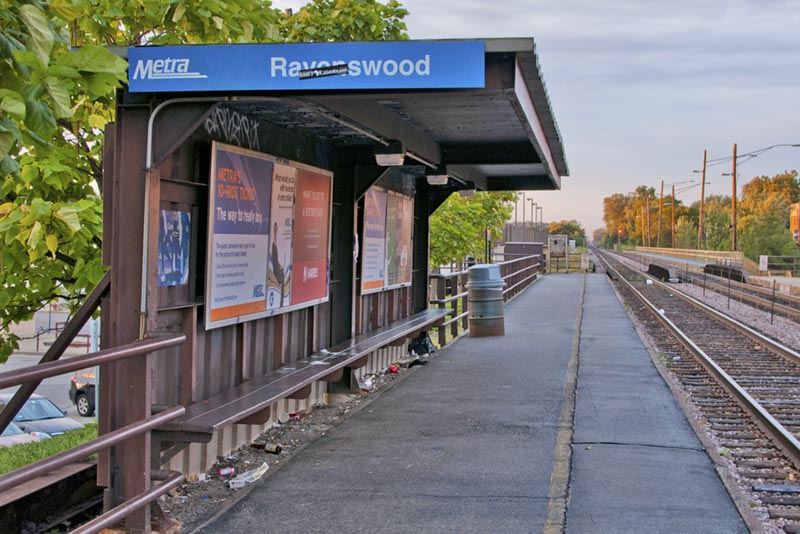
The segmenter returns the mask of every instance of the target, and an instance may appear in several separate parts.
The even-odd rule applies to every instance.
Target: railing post
[[[446,294],[446,283],[444,278],[434,278],[434,283],[436,299],[440,301],[444,299]],[[439,346],[441,347],[446,344],[446,327],[438,327],[437,329]],[[439,302],[437,307],[440,309],[445,308],[446,304]]]
[[[447,293],[447,299],[458,294],[459,286],[458,288],[459,274],[452,274],[447,277],[450,282],[450,289]],[[459,334],[458,321],[453,321],[450,325],[450,334],[454,340]],[[458,311],[456,303],[458,301],[454,300],[452,305],[453,309],[453,316],[454,318]]]
[[[461,299],[460,313],[465,315],[461,318],[460,331],[463,332],[468,329],[468,310],[469,312],[468,298],[466,286],[468,279],[467,271],[462,271],[457,274],[456,280],[458,283],[458,293],[464,293],[464,295]]]

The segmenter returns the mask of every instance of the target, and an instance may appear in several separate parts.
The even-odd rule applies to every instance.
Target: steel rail
[[[704,278],[700,277],[702,270],[699,266],[689,270],[684,270],[684,264],[677,260],[657,259],[657,263],[667,264],[677,269],[680,275],[689,277],[696,286],[701,279],[708,288],[721,294],[726,294],[730,291],[730,296],[763,309],[770,309],[773,305],[772,289],[766,287],[732,281],[722,277],[706,273]],[[793,320],[800,321],[800,298],[783,294],[776,294],[774,301],[775,312],[779,312]],[[656,259],[646,255],[633,253],[629,253],[622,256],[633,259],[644,266]]]
[[[669,291],[676,296],[693,305],[700,308],[731,328],[757,342],[765,345],[772,351],[795,364],[800,364],[800,354],[788,347],[768,337],[739,321],[684,293],[674,286],[667,284],[653,277],[646,273],[639,273],[643,276],[651,280],[653,284]],[[619,274],[619,270],[613,270]]]
[[[670,320],[665,316],[615,268],[611,266],[607,259],[601,254],[597,252],[602,261],[606,264],[606,268],[614,272],[618,278],[644,305],[676,338],[700,363],[726,392],[732,396],[743,409],[753,417],[756,423],[787,456],[793,463],[800,470],[800,441],[778,421],[757,401],[681,330]],[[703,305],[704,311],[710,310],[707,306]],[[674,288],[670,288],[675,294]],[[774,344],[770,341],[769,346]]]
[[[732,282],[730,290],[731,298],[748,303],[763,310],[768,309],[774,306],[775,312],[796,321],[800,321],[800,299],[785,295],[776,295],[775,301],[772,300],[771,289],[755,286],[750,286],[736,282]],[[712,274],[713,278],[704,282],[708,288],[724,296],[729,290],[724,278],[717,277]],[[693,275],[692,281],[695,285],[699,285],[700,279]],[[785,304],[788,302],[795,306]]]

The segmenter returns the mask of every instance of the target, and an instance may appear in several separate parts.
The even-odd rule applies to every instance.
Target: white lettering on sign
[[[138,60],[134,72],[133,79],[151,80],[158,79],[188,79],[207,78],[207,76],[199,72],[189,72],[190,60],[187,58],[169,58],[159,59]]]
[[[310,279],[314,279],[318,278],[318,267],[310,267],[304,266],[303,273],[303,283]]]
[[[405,59],[398,61],[392,59],[384,60],[352,60],[346,63],[340,60],[330,61],[288,61],[286,57],[276,56],[272,57],[270,63],[270,77],[293,78],[299,77],[301,71],[304,71],[337,65],[347,65],[347,76],[378,76],[382,75],[389,76],[399,75],[404,76],[430,76],[430,55],[426,54],[423,58],[417,60]]]

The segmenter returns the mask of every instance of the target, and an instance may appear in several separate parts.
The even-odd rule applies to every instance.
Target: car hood
[[[23,433],[9,436],[0,436],[0,446],[5,447],[11,447],[15,445],[40,441],[37,438],[29,434]]]
[[[44,432],[51,435],[56,435],[61,434],[67,431],[83,427],[83,425],[67,417],[62,418],[44,419],[40,420],[16,422],[18,426],[28,433],[35,432]]]

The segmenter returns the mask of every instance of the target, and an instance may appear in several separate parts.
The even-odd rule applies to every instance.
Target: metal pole
[[[646,199],[646,208],[647,212],[646,216],[647,224],[647,239],[648,247],[652,246],[651,245],[651,238],[650,215],[650,207],[649,203],[650,199],[648,192]]]
[[[737,251],[737,180],[736,176],[737,144],[734,142],[733,149],[732,174],[732,209],[731,213],[732,245],[732,251]]]
[[[704,223],[704,197],[706,169],[707,154],[707,150],[704,150],[701,185],[701,193],[700,206],[698,230],[698,242],[697,249],[702,250],[703,225]]]
[[[731,277],[729,272],[728,279],[728,297],[727,306],[728,310],[730,308],[731,290]]]
[[[675,186],[673,183],[672,187],[672,191],[671,214],[671,243],[673,250],[675,247],[675,205],[676,201],[675,196]]]
[[[771,315],[770,324],[773,324],[774,316],[775,303],[776,293],[776,280],[773,280],[772,302],[771,305]]]
[[[661,184],[660,194],[659,209],[658,223],[657,244],[657,248],[660,248],[660,244],[662,225],[663,198],[664,185],[664,181],[662,179]]]

